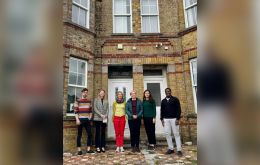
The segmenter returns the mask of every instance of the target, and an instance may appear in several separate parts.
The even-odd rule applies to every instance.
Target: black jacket
[[[171,96],[168,102],[166,98],[165,98],[162,100],[161,105],[161,115],[160,119],[162,120],[163,119],[169,119],[176,118],[178,120],[180,119],[181,113],[181,108],[179,100],[177,97]]]

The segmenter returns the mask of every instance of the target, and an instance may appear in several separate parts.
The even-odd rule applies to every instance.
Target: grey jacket
[[[94,100],[94,119],[92,120],[97,121],[102,121],[101,113],[102,115],[106,115],[107,117],[108,113],[108,109],[109,107],[108,102],[107,100],[103,100],[103,105],[101,100],[102,99],[98,98]]]

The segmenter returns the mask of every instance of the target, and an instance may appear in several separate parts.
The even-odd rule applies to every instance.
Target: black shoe
[[[134,148],[133,146],[131,152],[134,152],[132,153],[136,152],[135,146]]]
[[[136,147],[135,150],[136,152],[140,152],[140,151],[139,147]]]
[[[91,150],[87,151],[88,154],[95,154],[95,152]]]
[[[105,152],[105,148],[101,148],[101,150],[104,154]]]
[[[165,154],[167,155],[175,153],[174,152],[174,150],[172,150],[168,149],[168,150]]]
[[[183,157],[182,151],[177,151],[177,155],[181,157],[182,155]]]
[[[78,151],[78,155],[82,155],[82,151]]]

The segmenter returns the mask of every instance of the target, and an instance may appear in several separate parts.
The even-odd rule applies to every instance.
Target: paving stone
[[[114,164],[127,165],[131,164],[136,165],[134,164],[143,165],[164,165],[168,164],[173,165],[191,164],[193,165],[197,164],[197,151],[196,146],[184,146],[183,149],[183,157],[180,157],[176,155],[176,153],[170,155],[166,155],[164,154],[167,149],[166,145],[163,147],[157,147],[155,151],[151,152],[144,149],[141,150],[141,153],[133,153],[128,150],[127,152],[127,150],[123,153],[115,153],[113,149],[109,150],[108,149],[106,153],[97,153],[92,155],[88,154],[84,154],[80,156],[73,156],[72,154],[66,153],[64,154],[63,159],[65,165],[82,164],[91,164],[110,165]],[[192,150],[194,151],[190,152],[188,152]]]

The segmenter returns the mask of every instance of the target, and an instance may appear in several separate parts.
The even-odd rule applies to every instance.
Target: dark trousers
[[[155,123],[153,123],[153,117],[144,117],[144,123],[146,132],[148,139],[149,144],[156,144],[155,128]]]
[[[134,119],[132,120],[128,120],[128,122],[130,130],[131,148],[132,147],[139,147],[140,135],[140,131],[141,119]]]
[[[96,148],[106,147],[105,146],[105,133],[107,124],[102,122],[103,121],[95,121],[96,132],[95,137],[95,144]]]
[[[81,147],[81,139],[82,135],[83,127],[86,129],[87,133],[87,146],[91,146],[92,133],[91,132],[91,124],[89,120],[85,120],[87,121],[81,121],[80,125],[78,125],[78,129],[77,142],[77,147]]]

